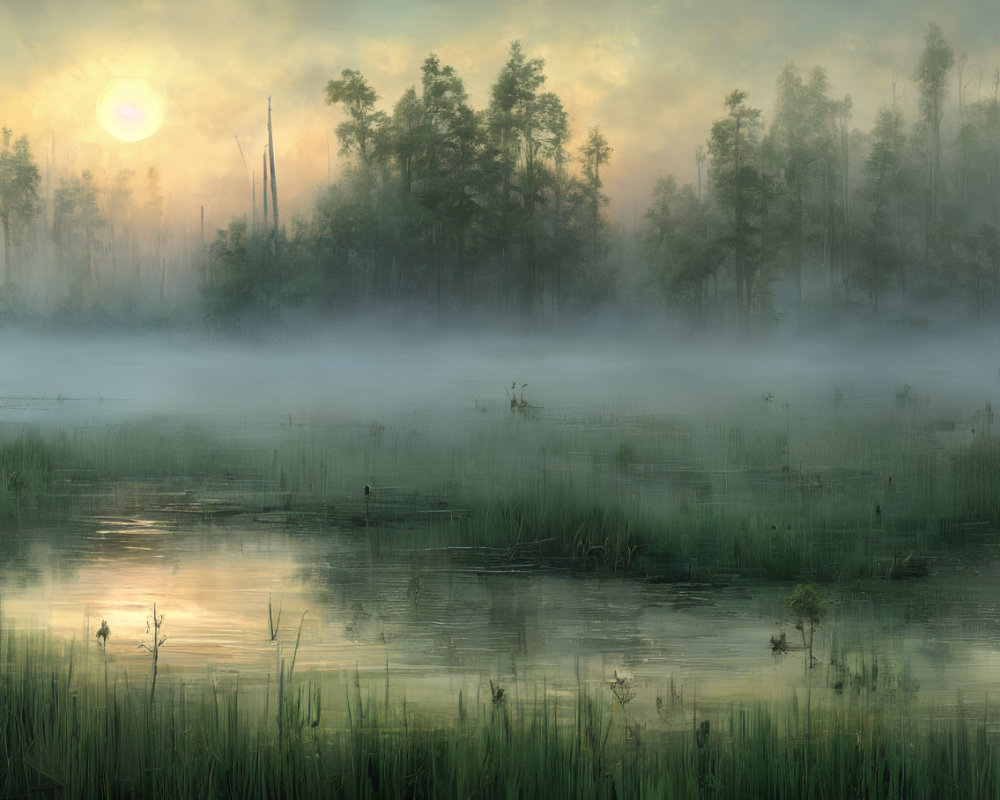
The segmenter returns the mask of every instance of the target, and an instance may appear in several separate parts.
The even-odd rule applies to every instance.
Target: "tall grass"
[[[1000,444],[969,415],[944,418],[929,408],[904,405],[878,415],[851,414],[836,405],[794,413],[758,403],[726,417],[672,415],[624,417],[598,412],[576,419],[498,413],[448,419],[445,414],[427,424],[299,419],[213,421],[170,417],[69,430],[0,429],[0,518],[17,522],[74,515],[179,508],[206,513],[266,513],[319,525],[415,531],[441,546],[479,548],[511,560],[529,560],[667,579],[837,580],[893,574],[893,566],[913,553],[918,561],[971,541],[970,524],[995,539],[1000,488]]]
[[[987,705],[981,716],[930,717],[869,704],[833,703],[807,712],[799,705],[731,706],[691,720],[688,728],[625,725],[610,696],[580,695],[574,720],[559,717],[558,706],[543,696],[532,706],[513,706],[502,697],[458,718],[454,725],[431,725],[402,706],[385,709],[358,686],[339,719],[319,714],[322,677],[303,682],[289,674],[275,687],[279,703],[261,703],[252,690],[166,684],[151,705],[145,689],[127,683],[106,664],[76,663],[70,647],[6,634],[0,642],[0,796],[233,798],[326,797],[722,798],[727,797],[875,798],[996,797],[1000,789],[1000,746],[994,732],[995,711]]]

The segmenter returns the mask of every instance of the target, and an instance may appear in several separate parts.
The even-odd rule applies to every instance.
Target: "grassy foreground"
[[[106,676],[91,656],[89,670],[75,665],[72,649],[6,633],[0,643],[0,797],[215,798],[335,797],[702,798],[755,797],[810,798],[975,798],[1000,796],[1000,745],[986,718],[917,719],[899,710],[863,704],[807,710],[800,705],[736,707],[672,732],[629,728],[611,697],[579,696],[574,719],[560,720],[544,700],[534,708],[512,707],[500,697],[451,725],[430,725],[401,708],[380,710],[377,703],[348,698],[346,720],[323,717],[322,686],[282,673],[266,692],[164,684],[152,701],[147,690]]]

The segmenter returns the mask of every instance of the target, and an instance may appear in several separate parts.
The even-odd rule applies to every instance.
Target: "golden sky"
[[[992,94],[993,71],[1000,63],[995,7],[986,0],[801,0],[529,0],[389,0],[0,0],[0,123],[30,137],[35,157],[44,171],[50,158],[53,187],[61,176],[89,169],[100,177],[124,168],[159,168],[171,213],[194,224],[198,206],[205,205],[207,224],[218,227],[250,206],[250,178],[236,143],[237,135],[259,188],[268,95],[272,96],[279,199],[286,221],[293,210],[308,213],[318,188],[328,181],[328,153],[334,178],[341,167],[333,130],[342,116],[324,103],[324,84],[346,67],[360,69],[380,94],[380,106],[389,111],[407,86],[419,83],[421,61],[433,51],[464,78],[474,108],[484,107],[511,40],[520,39],[528,55],[546,59],[547,88],[562,97],[576,138],[598,124],[614,148],[612,164],[603,174],[618,215],[641,214],[655,178],[673,172],[687,182],[695,177],[694,152],[721,113],[724,93],[737,86],[749,90],[753,104],[768,111],[773,101],[775,77],[789,59],[806,71],[816,64],[827,68],[833,96],[853,95],[856,111],[853,124],[867,131],[877,105],[890,100],[893,75],[910,119],[915,117],[916,90],[910,79],[929,21],[938,21],[957,54],[966,52],[967,101]],[[163,122],[156,134],[135,143],[115,139],[99,123],[95,113],[99,97],[112,81],[143,80],[163,99]],[[950,103],[957,102],[957,77],[952,83]]]

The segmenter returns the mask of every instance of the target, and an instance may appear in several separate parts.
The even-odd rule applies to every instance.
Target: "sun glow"
[[[139,141],[153,135],[160,127],[164,118],[165,106],[164,100],[146,81],[137,79],[125,79],[111,82],[105,88],[97,100],[96,115],[99,122],[110,134],[123,141]]]

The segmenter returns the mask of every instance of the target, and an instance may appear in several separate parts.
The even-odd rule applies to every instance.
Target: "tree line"
[[[805,78],[795,64],[786,64],[777,79],[775,111],[769,125],[744,91],[734,89],[724,100],[725,115],[713,124],[705,151],[698,151],[699,185],[680,185],[672,176],[657,181],[643,241],[651,285],[669,303],[703,325],[723,314],[745,323],[775,319],[777,294],[783,292],[785,308],[798,312],[860,304],[876,312],[887,295],[927,304],[956,304],[962,313],[984,316],[997,310],[1000,284],[1000,69],[994,75],[991,96],[966,103],[967,82],[963,83],[964,55],[957,55],[937,24],[930,24],[912,76],[918,92],[917,116],[907,120],[893,81],[893,101],[878,108],[870,132],[849,128],[853,107],[851,96],[833,97],[825,71],[817,66]],[[958,117],[949,128],[957,132],[947,141],[943,135],[949,85],[958,76]],[[707,160],[707,187],[701,185],[702,168]]]
[[[305,302],[326,309],[363,308],[407,299],[441,310],[496,310],[502,313],[532,314],[546,308],[580,308],[605,300],[613,287],[601,170],[609,161],[613,150],[598,127],[590,130],[575,154],[569,151],[569,118],[557,94],[545,90],[544,60],[528,57],[516,41],[490,90],[488,108],[473,110],[460,75],[432,54],[420,65],[421,83],[406,90],[389,113],[377,109],[378,94],[358,70],[347,69],[325,86],[325,102],[342,110],[344,119],[336,129],[341,155],[347,159],[346,177],[321,194],[311,219],[295,219],[289,229],[254,228],[244,219],[236,220],[213,242],[205,296],[216,313]]]
[[[529,316],[587,311],[599,306],[670,308],[700,326],[732,324],[740,328],[770,325],[779,315],[864,306],[877,313],[889,296],[953,306],[983,316],[997,309],[1000,283],[1000,69],[994,76],[991,95],[967,102],[966,58],[948,43],[940,26],[931,23],[911,76],[919,97],[914,116],[908,119],[897,97],[877,109],[869,132],[852,128],[852,97],[835,97],[822,67],[804,73],[790,62],[780,72],[770,121],[741,88],[728,93],[702,147],[696,150],[697,184],[661,177],[638,229],[627,233],[609,220],[602,176],[614,150],[598,127],[587,131],[581,146],[571,147],[570,120],[558,96],[546,88],[545,63],[514,41],[481,109],[472,109],[461,76],[432,53],[420,66],[420,83],[408,88],[389,111],[380,110],[378,93],[358,70],[346,69],[324,86],[325,101],[343,113],[336,134],[345,163],[343,178],[322,190],[312,211],[279,227],[272,208],[272,224],[239,216],[193,256],[204,314],[216,325],[277,316],[292,308],[333,316],[409,301],[439,312]],[[99,187],[88,172],[62,181],[53,195],[45,239],[61,272],[68,303],[113,302],[134,272],[160,273],[162,303],[167,248],[158,177],[152,170],[144,181],[125,172]],[[5,283],[13,283],[12,251],[22,249],[39,211],[39,174],[26,139],[5,131],[0,150],[0,220],[4,236]],[[949,93],[957,77],[958,113],[947,116]],[[271,163],[272,203],[277,199]]]
[[[88,317],[96,321],[117,319],[140,307],[146,311],[167,306],[167,283],[179,284],[180,263],[191,262],[195,250],[190,242],[181,240],[167,225],[159,171],[151,167],[142,175],[123,169],[101,180],[88,169],[61,179],[57,187],[42,186],[42,174],[32,156],[29,140],[5,128],[0,141],[0,224],[4,240],[2,285],[0,289],[0,322],[19,321],[38,316],[37,307],[48,307],[59,320]]]

